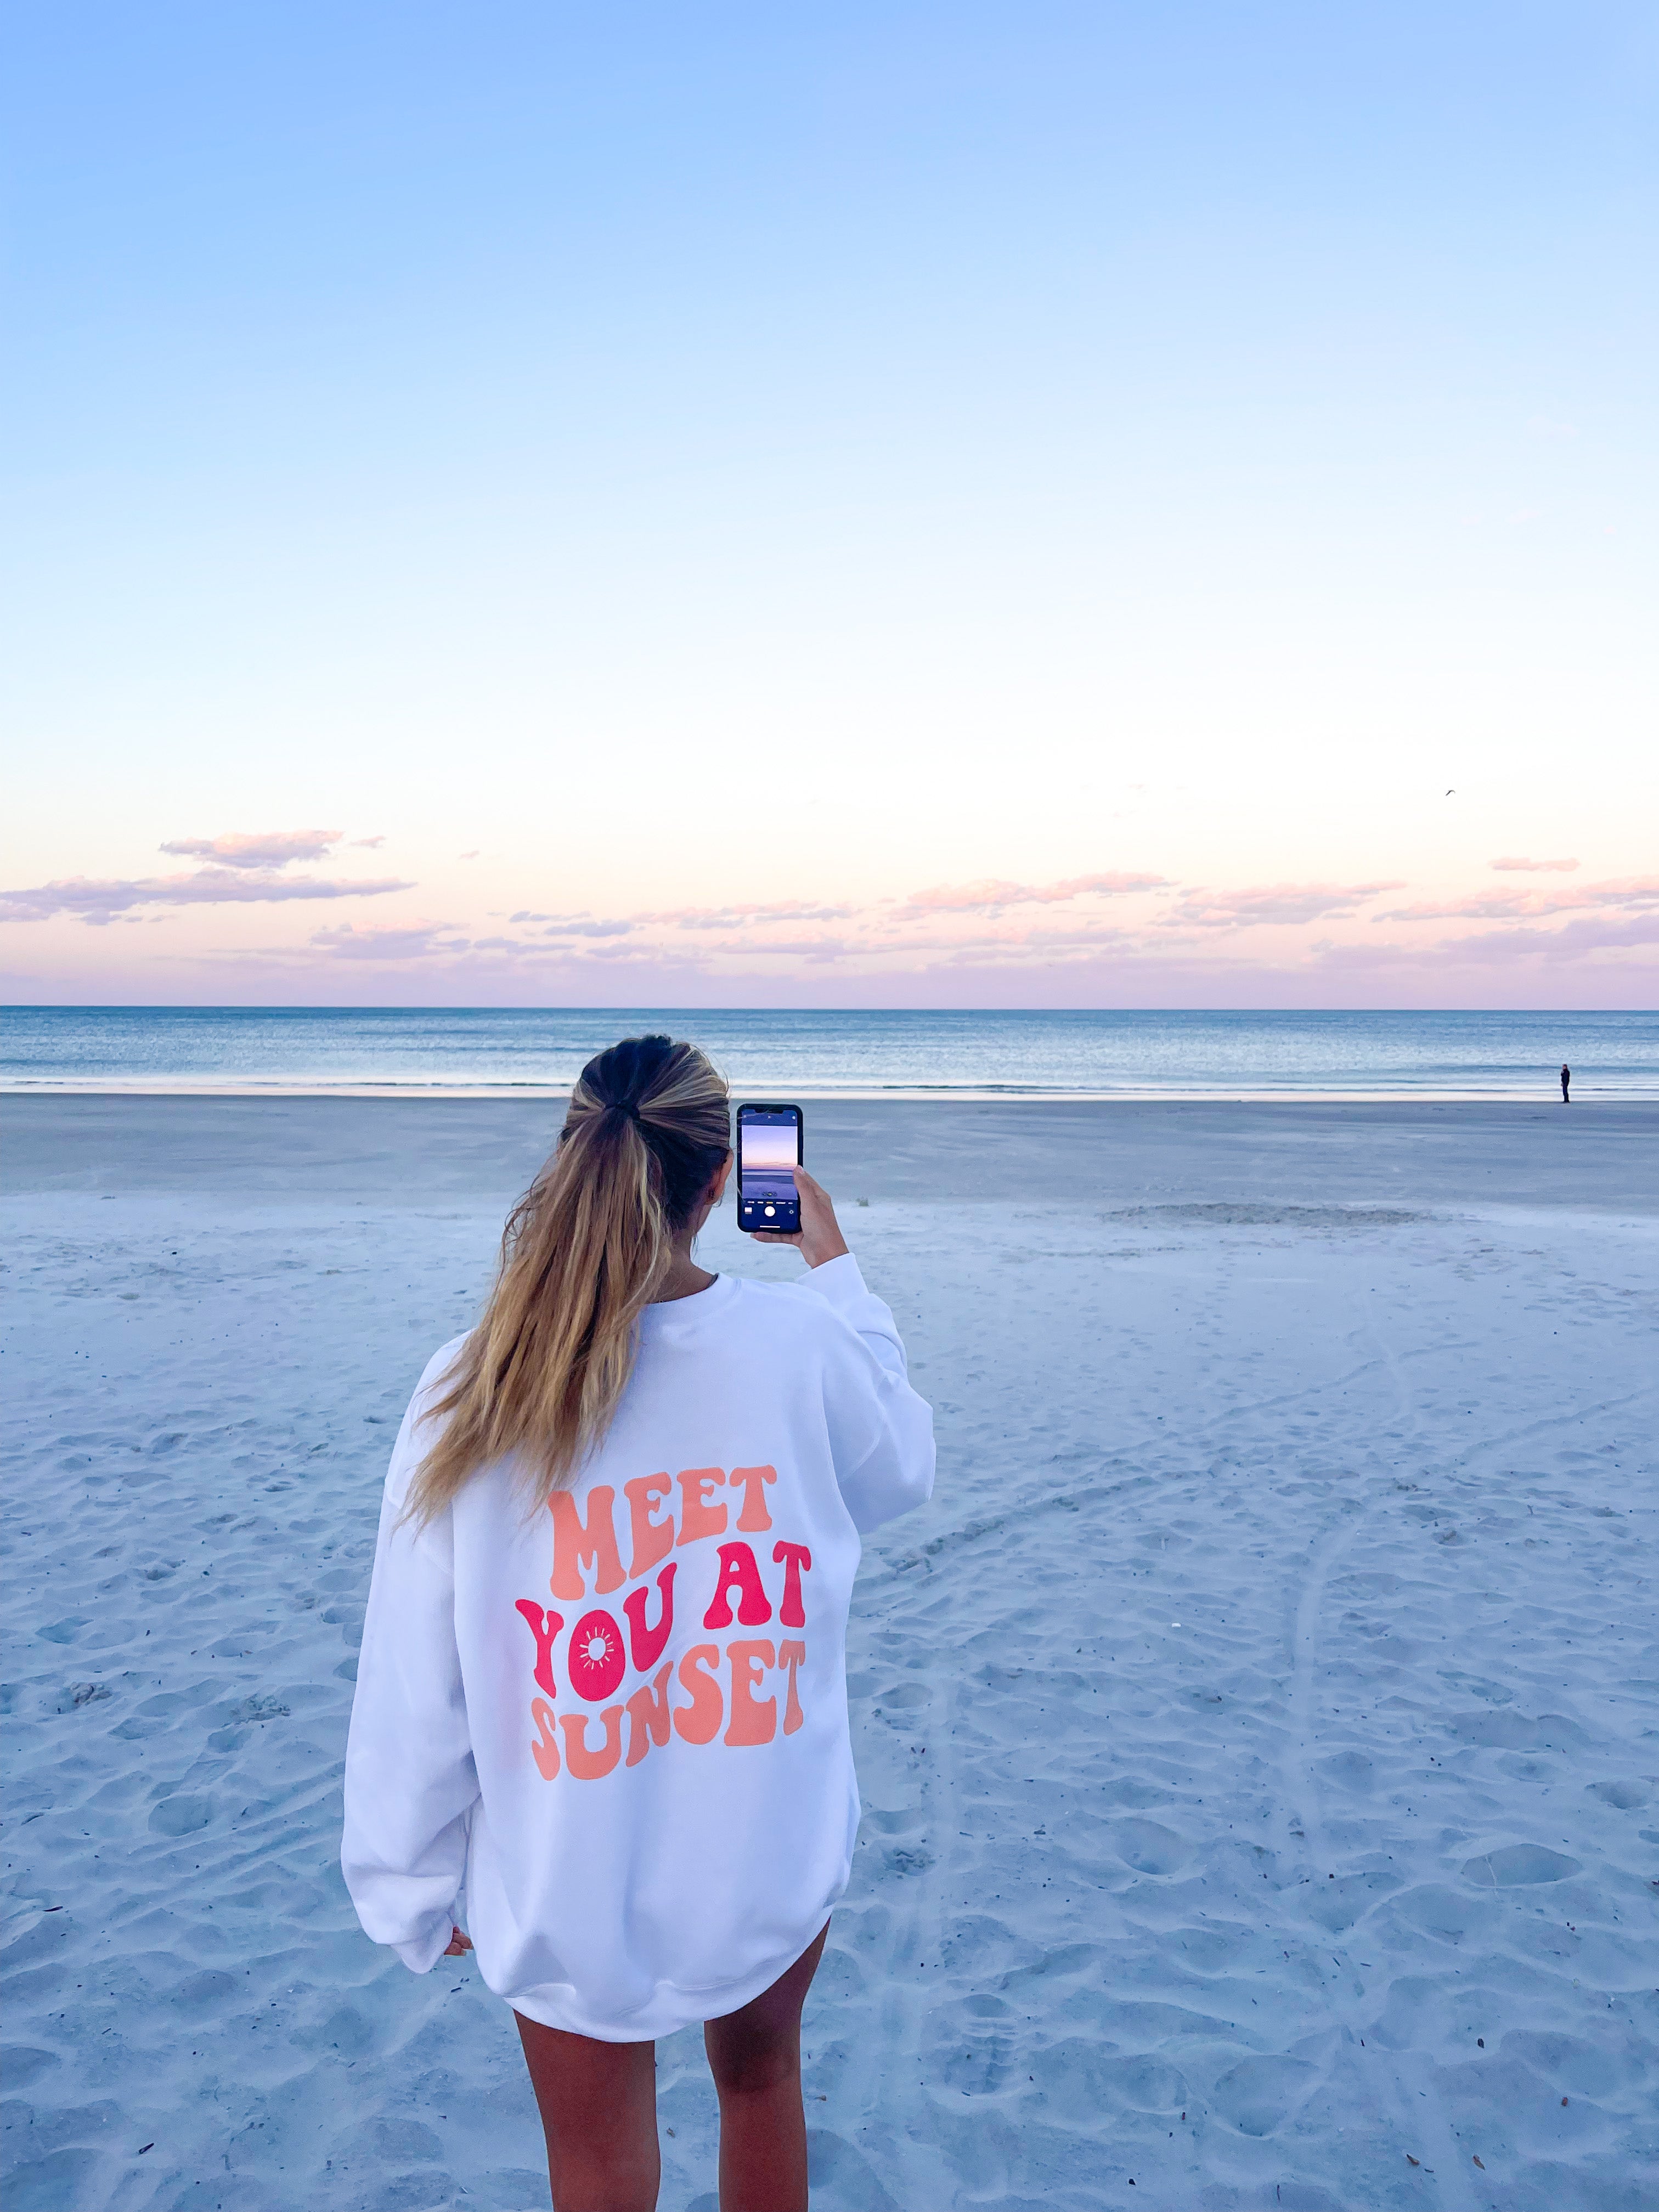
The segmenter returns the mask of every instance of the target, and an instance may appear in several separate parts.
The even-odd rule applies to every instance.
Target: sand
[[[805,2020],[815,2206],[933,2208],[1637,2208],[1659,2204],[1659,1519],[1654,1509],[1659,1111],[1634,1108],[846,1104],[809,1112],[809,1158],[831,1183],[872,1281],[894,1304],[939,1423],[937,1498],[869,1545],[852,1631],[854,1726],[866,1811],[858,1861]],[[422,1358],[473,1313],[504,1206],[536,1162],[545,1105],[76,1098],[6,1101],[6,1407],[5,2150],[8,2212],[545,2206],[540,2136],[508,2015],[461,1961],[417,1981],[358,1933],[336,1868],[341,1753],[386,1448]],[[665,2208],[713,2209],[714,2106],[695,2033],[660,2046]],[[794,1259],[740,1244],[728,1212],[705,1240],[709,1264],[782,1275]]]

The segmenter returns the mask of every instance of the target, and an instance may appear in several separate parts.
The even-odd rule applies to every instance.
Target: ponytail
[[[481,1321],[468,1338],[447,1389],[426,1416],[446,1423],[414,1478],[404,1513],[419,1527],[441,1513],[475,1473],[511,1453],[519,1455],[539,1504],[571,1483],[608,1430],[633,1369],[639,1319],[672,1260],[674,1236],[684,1228],[729,1150],[729,1105],[726,1085],[696,1047],[655,1036],[623,1042],[589,1062],[574,1088],[556,1149],[507,1219],[496,1281]]]

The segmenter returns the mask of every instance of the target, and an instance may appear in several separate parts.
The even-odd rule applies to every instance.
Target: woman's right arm
[[[431,1437],[419,1425],[419,1413],[437,1392],[450,1346],[429,1365],[399,1431],[386,1480],[346,1755],[342,1869],[361,1923],[374,1941],[389,1944],[414,1972],[427,1972],[452,1941],[452,1909],[465,1873],[471,1810],[478,1795],[454,1630],[453,1525],[448,1511],[418,1534],[399,1519],[409,1484]]]

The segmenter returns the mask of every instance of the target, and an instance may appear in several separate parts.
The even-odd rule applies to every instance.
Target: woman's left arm
[[[838,1486],[856,1527],[866,1534],[930,1498],[934,1482],[935,1451],[931,1408],[909,1385],[905,1350],[893,1316],[886,1304],[869,1291],[841,1233],[829,1194],[802,1170],[797,1170],[803,1228],[799,1237],[766,1240],[796,1242],[810,1267],[804,1285],[825,1300],[846,1326],[838,1342],[826,1347],[825,1407]]]

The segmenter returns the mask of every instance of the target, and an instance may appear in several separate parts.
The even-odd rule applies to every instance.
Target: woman
[[[555,2212],[648,2212],[659,2193],[653,2039],[700,2021],[720,2100],[721,2212],[787,2212],[808,2202],[799,2044],[801,2007],[848,1874],[859,1816],[845,1695],[844,1636],[860,1534],[928,1498],[934,1470],[931,1412],[910,1389],[891,1314],[866,1290],[824,1191],[800,1171],[801,1221],[802,1283],[772,1286],[703,1271],[691,1247],[731,1172],[726,1086],[696,1048],[656,1036],[618,1043],[583,1070],[556,1150],[508,1221],[497,1281],[478,1327],[430,1361],[402,1425],[388,1473],[347,1753],[343,1871],[364,1929],[420,1972],[475,1944],[485,1982],[513,2005],[545,2129]],[[470,1940],[453,1918],[464,1881]]]

